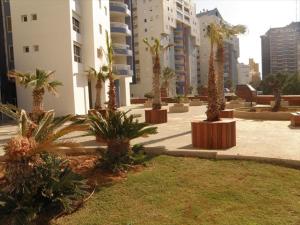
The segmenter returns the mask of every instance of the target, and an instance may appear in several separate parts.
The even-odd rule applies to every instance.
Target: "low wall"
[[[131,104],[143,104],[148,100],[145,98],[132,98],[131,100]],[[173,98],[166,97],[162,97],[162,101],[168,103],[176,103],[175,99]],[[207,101],[207,96],[200,96],[196,97],[187,97],[191,100],[196,99],[200,99],[200,101]]]
[[[286,101],[288,101],[290,106],[300,106],[300,95],[284,95],[286,96],[282,96],[282,99]],[[255,100],[257,104],[270,105],[270,102],[273,101],[274,101],[274,96],[270,95],[258,95]]]

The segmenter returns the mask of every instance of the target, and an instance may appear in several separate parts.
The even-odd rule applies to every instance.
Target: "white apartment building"
[[[45,99],[45,110],[55,109],[57,115],[72,114],[86,114],[91,107],[92,109],[95,99],[95,81],[89,82],[85,71],[91,67],[98,69],[107,63],[106,54],[106,33],[110,34],[110,8],[108,0],[14,0],[10,0],[11,4],[11,10],[15,63],[15,69],[24,72],[32,72],[37,68],[48,70],[55,70],[55,78],[63,83],[63,86],[58,88],[59,94],[59,99],[46,94]],[[27,110],[31,109],[31,90],[26,90],[18,86],[17,90],[18,102],[18,106]],[[108,87],[107,82],[102,91],[102,103],[108,100],[107,95]],[[119,93],[130,93],[128,90]]]
[[[238,63],[238,84],[240,85],[249,84],[251,81],[250,66],[243,63]]]
[[[200,32],[193,0],[133,0],[133,26],[134,40],[135,62],[135,78],[134,83],[131,87],[131,95],[134,97],[143,97],[145,93],[152,91],[152,65],[151,54],[147,46],[143,43],[143,39],[147,37],[151,44],[155,38],[161,39],[163,44],[174,44],[174,46],[164,53],[161,60],[162,68],[167,67],[173,68],[176,73],[176,78],[171,82],[170,91],[170,95],[183,94],[187,93],[191,86],[196,93],[197,85],[197,60],[198,48],[200,44]]]
[[[119,78],[116,82],[117,93],[119,101],[119,106],[125,106],[130,105],[130,83],[132,82],[133,70],[132,36],[131,25],[132,27],[131,14],[131,0],[110,0],[110,16],[111,34],[111,38],[113,47],[114,55],[113,61],[114,63],[113,68],[114,74],[116,74]]]
[[[206,29],[209,24],[213,23],[217,23],[225,22],[217,8],[212,10],[205,10],[197,15],[198,21],[200,28],[201,32],[200,39],[201,43],[200,48],[200,53],[198,63],[200,66],[200,72],[198,78],[198,83],[199,87],[202,86],[206,87],[208,83],[209,60],[210,52],[210,40],[206,34]],[[239,39],[236,37],[232,37],[231,39],[225,40],[224,45],[224,82],[225,86],[229,81],[234,88],[238,81],[237,69],[237,65],[238,61],[237,60],[239,56]]]

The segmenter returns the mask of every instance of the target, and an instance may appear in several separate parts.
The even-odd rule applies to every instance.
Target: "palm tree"
[[[153,44],[151,45],[146,37],[143,41],[149,48],[152,56],[153,72],[153,91],[154,95],[153,104],[152,106],[153,110],[157,109],[161,109],[161,102],[160,83],[161,68],[160,57],[162,52],[163,52],[172,46],[173,45],[169,44],[166,46],[162,46],[159,39],[155,39]]]
[[[98,111],[102,109],[101,104],[101,91],[103,86],[103,82],[104,84],[107,78],[108,80],[108,67],[106,66],[102,66],[99,71],[91,67],[90,68],[87,72],[86,70],[89,79],[96,79],[96,83],[95,87],[96,91],[96,98],[94,108]]]
[[[207,121],[208,121],[212,122],[217,121],[220,119],[220,108],[218,102],[218,91],[217,87],[215,70],[214,63],[214,54],[215,48],[214,50],[215,44],[219,43],[220,37],[220,33],[218,27],[215,23],[211,23],[211,24],[207,26],[207,36],[209,37],[210,41],[210,53],[209,64],[208,85],[208,108],[206,113],[207,115]]]
[[[175,77],[175,73],[174,70],[169,67],[165,67],[163,70],[161,78],[162,80],[162,87],[166,89],[167,95],[168,97],[169,95],[169,91],[170,81]]]
[[[24,73],[13,71],[9,72],[8,76],[16,79],[18,83],[26,88],[30,85],[33,89],[32,94],[33,100],[32,115],[32,119],[36,122],[39,118],[44,112],[43,105],[43,101],[44,95],[46,90],[50,93],[56,96],[58,94],[56,89],[58,86],[62,86],[62,83],[56,80],[51,81],[51,77],[54,75],[54,71],[46,71],[38,69],[36,69],[35,73]]]
[[[113,54],[114,56],[112,44],[109,38],[108,33],[106,33],[106,43],[107,51],[108,71],[109,89],[108,93],[109,99],[108,104],[108,108],[110,111],[114,111],[117,109],[116,102],[116,97],[115,84],[114,82],[116,78],[115,77],[113,74]]]
[[[217,72],[218,76],[217,77],[219,96],[219,102],[221,110],[225,110],[225,106],[224,85],[224,76],[223,78],[224,72],[224,41],[225,41],[236,35],[245,33],[246,31],[246,27],[242,25],[231,26],[222,22],[221,24],[215,26],[217,32],[216,39],[217,49],[216,56],[217,68]]]

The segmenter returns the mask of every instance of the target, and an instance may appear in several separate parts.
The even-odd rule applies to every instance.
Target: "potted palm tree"
[[[169,67],[165,67],[163,70],[161,78],[162,79],[162,83],[161,92],[164,93],[165,93],[165,97],[169,97],[170,93],[170,84],[171,80],[175,78],[175,74],[174,70]]]
[[[233,116],[233,111],[231,110],[225,110],[226,104],[226,102],[224,92],[224,42],[229,39],[236,35],[245,33],[246,31],[246,27],[242,25],[231,26],[225,23],[221,22],[221,24],[216,24],[216,26],[215,26],[217,30],[215,39],[217,47],[216,54],[216,65],[217,81],[219,93],[219,101],[221,110],[220,114],[222,118],[232,118]]]
[[[220,120],[220,108],[218,98],[218,90],[215,67],[214,64],[215,59],[214,56],[215,51],[215,47],[218,42],[219,36],[219,27],[215,23],[211,23],[211,24],[207,26],[207,35],[210,40],[210,50],[208,82],[208,106],[206,114],[208,118],[204,121],[192,122],[192,143],[193,147],[199,148],[210,149],[226,149],[232,147],[236,145],[236,122],[232,120],[228,120],[224,121]]]
[[[96,81],[95,90],[96,88],[96,97],[95,102],[94,109],[104,115],[106,112],[106,110],[102,108],[101,99],[101,93],[103,86],[103,85],[108,78],[108,67],[106,66],[102,66],[99,71],[91,67],[90,68],[87,72],[86,70],[89,80],[95,79]]]
[[[162,105],[161,100],[160,83],[161,69],[161,65],[160,58],[162,53],[173,45],[169,45],[171,44],[165,46],[161,45],[161,43],[159,39],[155,39],[153,44],[150,44],[147,38],[146,38],[142,41],[149,47],[152,58],[153,70],[153,91],[154,95],[152,107],[152,110],[145,110],[145,118],[146,122],[151,124],[166,123],[167,121],[167,110],[161,108]]]
[[[173,106],[170,106],[169,111],[171,113],[181,113],[188,112],[189,110],[189,106],[186,106],[184,103],[184,97],[180,95],[179,95],[174,98],[175,102]]]
[[[54,75],[54,71],[46,71],[38,69],[36,69],[35,73],[25,73],[14,71],[10,71],[8,75],[9,77],[14,78],[15,78],[18,83],[26,88],[29,86],[33,88],[32,95],[33,99],[33,103],[31,117],[34,121],[38,121],[40,117],[44,114],[43,101],[45,92],[47,91],[52,94],[56,96],[57,96],[57,88],[58,86],[62,86],[62,83],[56,80],[51,80],[52,76]]]

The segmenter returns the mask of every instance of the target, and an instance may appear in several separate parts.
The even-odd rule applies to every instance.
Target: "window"
[[[105,5],[104,9],[105,11],[105,15],[107,15],[107,7]]]
[[[146,33],[148,31],[146,27],[145,30]]]
[[[145,24],[147,21],[147,19],[144,19]]]
[[[99,24],[99,29],[101,35],[102,33],[102,26],[103,25]]]
[[[11,18],[12,17],[8,16],[6,18],[7,27],[7,31],[10,32],[12,31],[12,27]]]
[[[27,22],[28,20],[27,15],[22,15],[21,18],[22,22]]]
[[[10,61],[14,61],[14,57],[13,46],[9,46],[9,57]]]
[[[81,49],[78,45],[74,44],[73,46],[74,54],[74,61],[80,63],[81,63]]]
[[[73,29],[75,31],[78,33],[80,33],[80,23],[76,18],[72,17]]]
[[[99,0],[99,7],[101,10],[101,4],[102,6],[101,1],[101,0]]]
[[[102,49],[98,48],[97,49],[97,56],[98,58],[102,58],[103,57],[103,53]]]
[[[34,45],[33,48],[35,52],[38,52],[39,50],[39,45]]]
[[[36,21],[37,19],[37,14],[31,14],[31,19],[32,21]]]
[[[29,46],[24,46],[23,49],[24,54],[25,53],[29,53],[30,49],[29,51]]]

